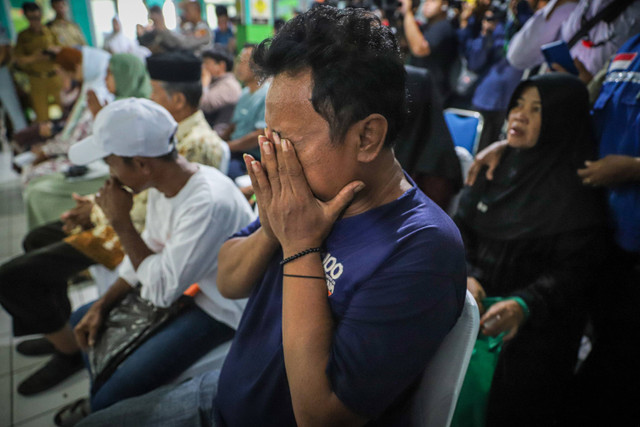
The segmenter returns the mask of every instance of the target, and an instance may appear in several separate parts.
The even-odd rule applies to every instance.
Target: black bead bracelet
[[[302,251],[284,259],[280,261],[280,265],[284,265],[287,263],[306,255],[313,253],[317,253],[321,252],[322,248],[318,247],[314,248],[310,248]]]

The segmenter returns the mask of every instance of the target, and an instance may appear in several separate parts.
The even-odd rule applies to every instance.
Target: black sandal
[[[61,408],[56,414],[54,418],[54,422],[57,426],[66,427],[70,427],[75,425],[85,418],[91,413],[90,402],[88,398],[82,398]]]
[[[41,338],[29,339],[21,342],[17,344],[16,351],[21,354],[27,356],[39,356],[51,354],[55,353],[55,348],[46,338],[42,337]]]

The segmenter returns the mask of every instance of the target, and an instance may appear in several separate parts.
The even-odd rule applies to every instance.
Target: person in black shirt
[[[587,89],[576,77],[558,73],[539,76],[521,83],[516,89],[509,104],[507,146],[491,181],[482,173],[463,193],[455,219],[463,237],[467,256],[468,289],[478,301],[481,311],[481,333],[491,336],[505,335],[489,395],[486,426],[536,426],[553,424],[562,409],[577,360],[577,352],[586,321],[586,292],[603,262],[607,240],[604,195],[597,190],[583,186],[576,172],[577,166],[596,157],[596,144],[591,130]],[[506,298],[485,310],[482,305],[485,296]]]
[[[411,54],[409,64],[415,66],[428,69],[432,74],[445,104],[450,92],[449,74],[457,56],[457,38],[456,31],[453,25],[447,18],[448,4],[447,0],[425,0],[420,12],[426,20],[426,24],[420,24],[414,15],[411,0],[401,0],[401,11],[404,16],[404,31]]]

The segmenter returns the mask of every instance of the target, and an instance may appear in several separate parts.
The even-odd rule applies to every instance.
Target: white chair
[[[223,141],[221,145],[223,150],[223,152],[219,169],[226,176],[229,170],[229,166],[231,157],[231,153],[229,147],[227,143]]]
[[[462,181],[465,181],[469,170],[474,160],[472,155],[463,147],[456,146],[455,149],[460,165],[462,176]],[[461,189],[452,199],[447,209],[447,213],[452,217],[454,216],[458,208],[461,195],[463,190]]]
[[[448,334],[427,366],[424,373],[417,392],[413,399],[411,411],[411,425],[415,427],[446,427],[450,425],[479,329],[479,309],[472,295],[467,290],[464,308],[461,315],[453,328]]]

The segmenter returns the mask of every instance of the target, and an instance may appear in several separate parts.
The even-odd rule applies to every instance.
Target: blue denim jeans
[[[215,320],[194,304],[185,310],[146,341],[127,358],[107,381],[97,390],[91,389],[91,407],[93,411],[98,411],[125,399],[147,393],[171,381],[209,351],[232,338],[235,331],[227,325]],[[72,327],[78,323],[92,304],[90,303],[81,307],[72,314],[70,321]],[[88,369],[88,362],[85,356],[85,363]]]
[[[83,427],[111,426],[128,427],[143,427],[170,426],[174,427],[201,426],[212,427],[216,426],[213,415],[214,407],[213,403],[217,393],[220,370],[215,370],[186,381],[178,385],[170,385],[162,387],[144,395],[122,401],[104,410],[92,414],[76,426]]]

